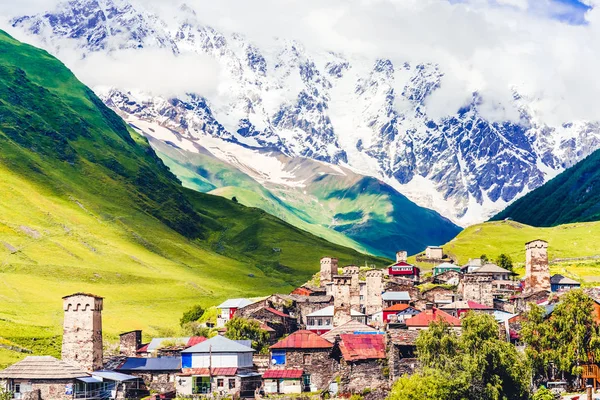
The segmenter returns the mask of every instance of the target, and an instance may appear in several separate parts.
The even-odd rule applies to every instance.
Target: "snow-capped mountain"
[[[82,57],[99,52],[109,53],[123,49],[167,48],[174,58],[190,53],[209,56],[220,65],[221,76],[216,94],[193,93],[168,99],[151,93],[143,87],[100,87],[95,89],[108,105],[119,112],[158,124],[199,143],[208,136],[251,148],[274,148],[291,157],[305,157],[347,167],[361,174],[381,179],[421,206],[432,208],[461,225],[482,221],[600,147],[600,125],[595,122],[578,122],[552,127],[538,122],[528,100],[515,91],[514,100],[521,113],[521,122],[494,122],[484,119],[479,110],[481,99],[474,92],[472,103],[452,116],[437,121],[429,117],[424,106],[426,99],[440,87],[444,72],[438,65],[412,62],[394,63],[388,59],[370,60],[342,54],[306,48],[300,43],[283,39],[274,40],[271,46],[261,47],[239,34],[225,34],[199,21],[200,11],[182,5],[177,18],[162,17],[124,0],[74,0],[62,4],[58,9],[31,16],[16,16],[11,22],[13,28],[36,35],[43,40],[49,50],[58,53],[66,45],[80,52]]]

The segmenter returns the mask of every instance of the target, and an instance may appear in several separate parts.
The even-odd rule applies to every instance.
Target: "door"
[[[193,392],[195,394],[207,394],[211,392],[211,388],[210,377],[194,377],[193,380],[194,387]]]
[[[308,374],[303,374],[302,379],[302,390],[306,392],[310,392],[311,390],[311,376]]]

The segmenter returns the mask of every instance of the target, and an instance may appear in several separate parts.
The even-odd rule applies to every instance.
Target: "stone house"
[[[14,399],[31,400],[55,400],[78,399],[92,399],[102,397],[106,399],[121,399],[131,397],[142,397],[148,394],[139,390],[138,379],[134,376],[122,374],[111,371],[97,371],[90,374],[70,364],[50,356],[30,356],[0,372],[0,387],[13,393]]]
[[[457,301],[440,307],[440,309],[455,317],[459,318],[465,314],[470,311],[481,313],[492,314],[494,313],[494,309],[492,307],[478,303],[473,301],[468,300],[466,301]]]
[[[236,341],[220,336],[216,336],[182,352],[182,370],[176,381],[177,396],[189,396],[199,394],[217,393],[221,396],[229,396],[238,397],[253,394],[255,389],[260,386],[262,382],[260,376],[254,368],[253,361],[253,354],[255,350],[248,346],[246,341]]]
[[[442,320],[448,323],[452,327],[459,330],[462,322],[457,318],[429,304],[425,310],[416,316],[406,319],[404,322],[409,330],[418,330],[427,329],[432,322]]]
[[[361,312],[351,309],[347,309],[350,315],[341,323],[337,325],[334,317],[335,313],[335,306],[329,306],[325,308],[314,312],[308,315],[307,316],[306,330],[316,333],[317,335],[321,335],[329,331],[335,327],[342,325],[351,320],[357,321],[362,324],[366,324],[367,316]]]
[[[321,335],[322,338],[327,340],[332,343],[335,343],[336,339],[343,334],[374,334],[379,332],[377,329],[354,320],[351,320],[344,324],[334,328],[326,333]]]
[[[181,371],[181,357],[152,357],[148,358],[128,357],[116,368],[116,371],[138,377],[143,381],[147,389],[159,393],[175,393],[175,381],[176,377]]]
[[[274,330],[276,339],[298,330],[298,324],[296,319],[288,314],[271,307],[262,307],[250,313],[249,312],[247,317],[253,319],[257,320]]]
[[[432,278],[432,282],[436,284],[448,284],[452,285],[457,286],[463,277],[463,273],[459,271],[453,270],[449,270],[436,275]]]
[[[270,347],[271,359],[271,370],[302,370],[303,391],[315,391],[328,388],[339,369],[339,352],[333,344],[314,333],[306,330],[298,331]]]
[[[182,351],[195,345],[207,340],[205,337],[197,336],[192,337],[174,337],[154,338],[148,343],[141,346],[136,352],[136,357],[179,357]],[[130,340],[132,339],[128,336],[134,333],[125,334],[120,338],[126,340]],[[128,354],[132,350],[128,349]]]
[[[367,388],[375,389],[380,388],[388,383],[389,371],[386,356],[386,349],[385,336],[382,334],[342,334],[340,337],[339,347],[341,354],[340,371],[341,391],[345,393],[354,393],[361,392]]]
[[[397,292],[389,291],[381,294],[382,304],[382,309],[384,309],[397,304],[407,304],[407,305],[411,302],[411,298],[408,292]]]
[[[412,374],[418,366],[418,362],[416,356],[416,342],[419,332],[418,330],[410,330],[389,325],[387,332],[387,358],[389,366],[389,377],[392,382],[398,378],[405,374]]]
[[[456,300],[458,296],[454,290],[442,286],[438,286],[422,292],[419,300],[415,301],[415,307],[419,309],[424,309],[427,303],[431,303],[435,305],[441,305],[448,304]]]
[[[579,282],[559,274],[556,274],[551,277],[550,281],[551,285],[551,292],[563,292],[582,287]]]
[[[74,398],[74,393],[79,384],[84,384],[79,379],[91,377],[91,375],[79,368],[50,356],[30,356],[21,361],[16,363],[4,370],[0,371],[0,386],[13,393],[16,399],[31,400],[65,400]]]

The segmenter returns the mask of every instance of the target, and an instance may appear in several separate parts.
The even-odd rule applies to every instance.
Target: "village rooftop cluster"
[[[217,320],[220,335],[214,337],[156,338],[148,343],[142,343],[142,332],[138,330],[120,334],[120,355],[111,357],[103,353],[102,324],[103,298],[91,294],[77,293],[63,298],[64,328],[61,360],[48,356],[30,356],[0,372],[0,386],[11,392],[15,399],[40,400],[143,398],[154,392],[166,397],[198,397],[207,395],[253,397],[263,395],[325,391],[332,394],[362,392],[366,389],[389,389],[394,380],[416,369],[415,342],[420,330],[427,329],[432,321],[445,320],[453,329],[461,330],[461,316],[470,311],[494,315],[507,342],[519,341],[518,320],[530,301],[545,306],[553,292],[563,292],[580,286],[578,282],[559,276],[550,277],[546,241],[536,240],[526,244],[526,272],[523,281],[516,280],[513,272],[477,259],[460,266],[453,264],[440,247],[430,247],[417,258],[419,262],[433,265],[433,275],[427,279],[421,279],[420,268],[407,262],[407,252],[398,251],[396,262],[385,270],[360,268],[356,266],[339,267],[337,258],[322,258],[318,278],[288,294],[274,294],[262,300],[230,299],[218,306],[220,313]],[[257,354],[248,340],[231,340],[223,336],[226,323],[236,316],[259,321],[263,329],[269,332],[271,344],[268,355]]]

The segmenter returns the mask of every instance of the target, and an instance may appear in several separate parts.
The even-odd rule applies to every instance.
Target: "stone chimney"
[[[91,294],[79,293],[63,297],[64,323],[62,349],[62,360],[85,371],[90,372],[102,369],[103,363],[102,320],[103,298]]]
[[[530,242],[526,243],[526,263],[525,286],[525,292],[531,293],[543,290],[551,291],[548,257],[547,251],[548,247],[548,243],[543,240],[535,240]]]
[[[328,283],[332,282],[333,276],[338,274],[338,258],[324,257],[320,261],[321,266],[320,271],[320,285],[323,287]]]
[[[136,330],[120,334],[120,354],[124,356],[131,357],[137,357],[137,350],[141,347],[142,341],[142,330]]]
[[[430,302],[426,303],[424,312],[427,314],[433,314],[433,310],[434,304]]]
[[[396,252],[396,262],[406,262],[407,260],[407,251],[403,250]]]

